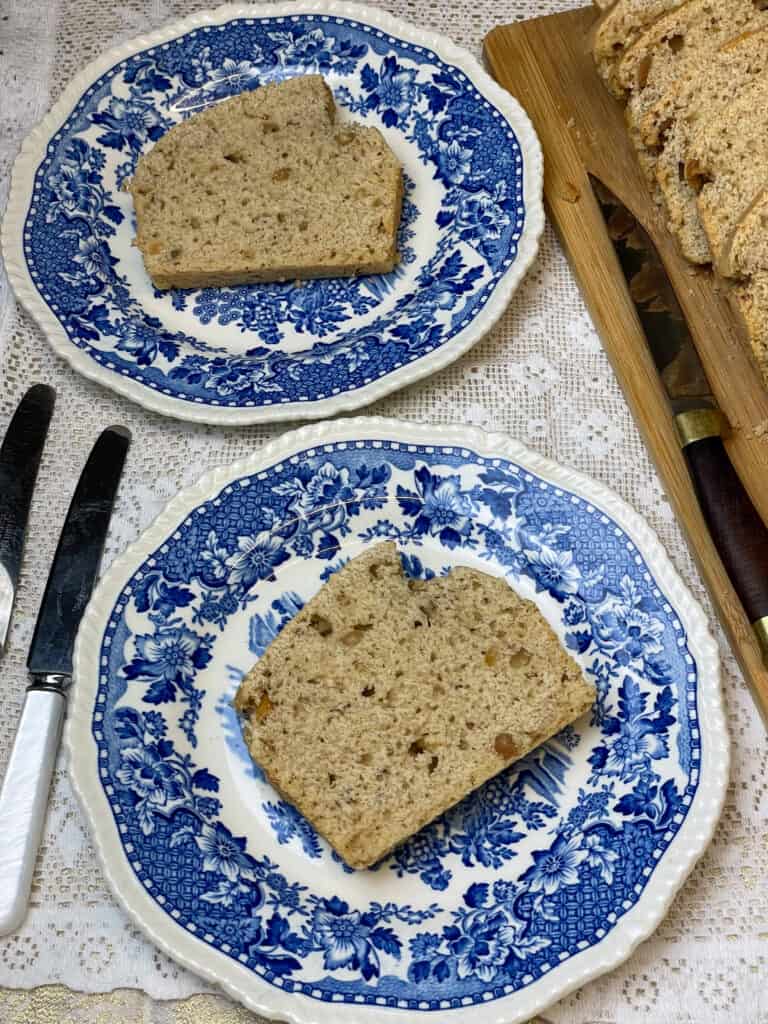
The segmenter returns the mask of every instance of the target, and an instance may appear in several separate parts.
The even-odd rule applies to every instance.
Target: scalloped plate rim
[[[293,1024],[351,1024],[360,1005],[317,1002],[266,984],[226,956],[207,947],[210,966],[196,959],[198,939],[172,924],[135,877],[116,835],[113,818],[97,776],[81,752],[94,749],[90,732],[91,712],[97,681],[101,632],[125,579],[185,515],[230,481],[267,469],[304,447],[333,442],[386,437],[408,443],[451,445],[511,460],[548,481],[580,495],[610,516],[634,541],[683,622],[698,665],[697,701],[702,748],[699,783],[690,810],[634,908],[625,914],[602,941],[571,958],[561,975],[559,968],[516,993],[490,1004],[443,1011],[445,1016],[469,1024],[520,1024],[581,986],[624,962],[639,944],[653,933],[712,837],[724,803],[729,772],[730,746],[724,710],[718,650],[703,610],[677,572],[653,529],[615,491],[577,471],[566,468],[500,433],[457,425],[434,426],[378,417],[357,417],[306,426],[275,439],[247,458],[213,470],[172,499],[141,537],[114,561],[101,580],[84,614],[74,651],[75,681],[64,738],[73,786],[88,823],[101,867],[115,896],[138,927],[172,959],[211,982],[255,1012]],[[390,1010],[366,1007],[366,1021],[377,1024],[396,1019]]]
[[[358,409],[437,372],[459,358],[490,331],[502,315],[536,256],[545,222],[543,206],[543,156],[536,132],[520,103],[496,83],[470,52],[441,34],[364,5],[338,0],[294,0],[273,4],[225,4],[214,9],[200,11],[118,45],[93,60],[72,79],[50,111],[26,137],[13,165],[10,188],[0,239],[7,275],[15,295],[45,334],[55,353],[86,378],[154,412],[185,421],[231,426],[268,422],[321,419]],[[362,387],[326,399],[255,407],[233,408],[200,404],[166,395],[101,365],[73,344],[33,282],[24,253],[23,234],[37,169],[51,140],[66,121],[85,92],[101,76],[129,56],[203,27],[241,18],[281,17],[306,14],[321,14],[357,20],[427,48],[465,73],[481,94],[499,110],[515,132],[523,155],[525,222],[514,261],[500,279],[488,301],[470,323],[442,346]]]

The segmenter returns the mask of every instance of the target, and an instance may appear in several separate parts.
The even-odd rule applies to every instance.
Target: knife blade
[[[71,676],[73,647],[80,619],[89,599],[96,580],[115,498],[129,444],[129,433],[123,428],[110,428],[102,433],[92,451],[81,476],[62,531],[42,601],[29,651],[27,666],[32,678],[55,674]]]
[[[729,428],[711,389],[683,311],[652,239],[624,204],[600,181],[590,174],[592,187],[653,359],[668,398],[678,436],[700,506],[715,547],[753,629],[765,664],[768,668],[768,531],[734,468],[722,440]]]
[[[602,183],[590,175],[598,202],[655,364],[666,390],[674,414],[696,408],[717,408],[716,403],[679,302],[654,244],[645,230],[621,201]]]
[[[62,531],[43,597],[29,653],[28,666],[31,677],[6,772],[0,790],[0,936],[16,930],[26,915],[32,878],[65,711],[67,686],[71,683],[73,647],[80,619],[96,581],[111,514],[130,441],[129,432],[120,426],[103,431],[94,446],[77,484]]]
[[[0,656],[6,645],[21,567],[25,533],[40,462],[55,404],[55,391],[47,385],[39,384],[30,388],[22,398],[10,422],[0,450]]]

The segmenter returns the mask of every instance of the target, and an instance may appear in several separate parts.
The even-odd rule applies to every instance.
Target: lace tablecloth
[[[538,261],[496,329],[468,355],[438,375],[374,406],[375,413],[435,423],[467,422],[503,432],[610,485],[647,517],[691,589],[709,607],[705,593],[557,242],[547,228]],[[727,804],[714,841],[656,933],[627,963],[547,1012],[546,1019],[559,1024],[725,1022],[768,1023],[768,750],[765,735],[733,659],[721,638],[725,689],[735,753]],[[281,431],[280,425],[228,430],[181,424],[155,416],[83,380],[54,357],[40,331],[15,303],[0,276],[0,430],[23,392],[34,381],[49,381],[58,388],[58,405],[36,495],[21,590],[0,687],[0,773],[4,768],[25,685],[24,660],[41,591],[76,475],[100,429],[116,421],[127,424],[135,440],[105,556],[109,562],[150,522],[167,500],[209,468],[238,458]],[[56,771],[45,837],[35,873],[31,913],[19,933],[0,941],[0,986],[18,991],[57,981],[84,993],[137,988],[156,1000],[179,999],[207,990],[202,981],[180,969],[144,940],[111,896],[96,864],[87,831],[61,759]],[[4,204],[11,163],[25,134],[43,115],[75,72],[105,49],[202,6],[185,0],[5,0],[0,9],[0,204]],[[392,13],[432,26],[479,54],[483,35],[496,23],[575,6],[572,0],[491,0],[387,0]],[[39,1019],[20,992],[0,992],[4,1019]],[[97,1020],[109,1009],[90,1010],[88,1001],[50,1020]],[[130,1019],[166,1020],[165,1011],[138,997]]]

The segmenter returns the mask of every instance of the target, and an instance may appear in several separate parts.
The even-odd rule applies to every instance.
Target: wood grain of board
[[[591,172],[622,200],[646,229],[656,245],[686,315],[714,393],[732,428],[727,444],[730,457],[765,523],[768,517],[768,396],[736,319],[709,271],[692,268],[679,252],[649,194],[627,135],[621,105],[606,92],[593,66],[589,39],[596,18],[592,7],[498,27],[484,39],[485,59],[494,77],[517,98],[531,118],[544,151],[544,190],[548,213],[562,241],[590,313],[707,586],[715,608],[763,718],[768,726],[768,676],[747,618],[720,561],[700,511],[677,439],[667,398],[650,353],[587,175]]]

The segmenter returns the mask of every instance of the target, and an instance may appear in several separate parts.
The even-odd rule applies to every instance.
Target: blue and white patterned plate
[[[323,417],[363,405],[447,365],[474,344],[497,320],[535,255],[543,225],[541,151],[530,122],[516,101],[491,80],[471,55],[448,40],[364,7],[318,0],[270,6],[228,6],[195,15],[110,51],[76,77],[50,114],[25,142],[14,171],[2,242],[9,277],[18,296],[40,323],[56,351],[80,372],[155,411],[186,419],[233,425],[268,420]],[[331,86],[343,116],[379,128],[403,165],[407,190],[399,239],[401,262],[392,274],[351,279],[155,292],[135,246],[132,200],[122,188],[139,158],[173,124],[220,99],[270,81],[319,71]]]
[[[136,922],[168,953],[264,1015],[301,1024],[413,1021],[423,1011],[438,1020],[498,1024],[525,1020],[565,993],[618,963],[653,930],[713,832],[726,790],[728,751],[716,649],[703,616],[646,524],[610,491],[503,438],[464,428],[417,426],[379,419],[351,419],[303,429],[272,443],[248,460],[214,472],[172,502],[141,540],[108,571],[84,617],[76,651],[76,679],[67,736],[72,772],[110,884]],[[281,800],[247,756],[230,701],[241,677],[280,629],[345,560],[385,537],[399,543],[408,573],[424,577],[463,563],[506,578],[515,589],[534,600],[598,688],[594,712],[480,789],[370,871],[350,872],[298,813]]]

